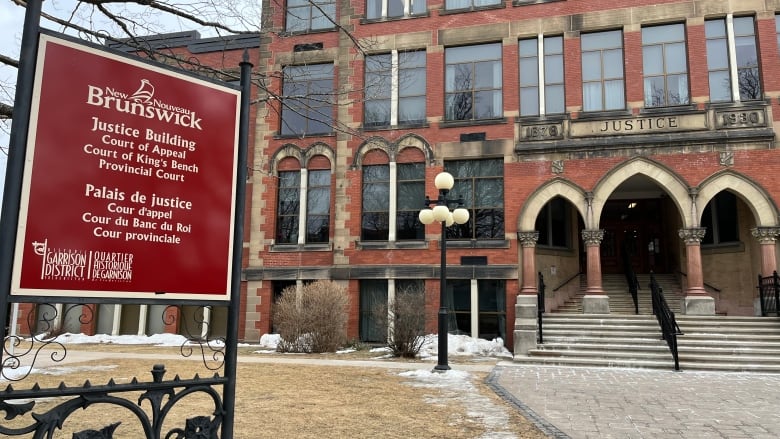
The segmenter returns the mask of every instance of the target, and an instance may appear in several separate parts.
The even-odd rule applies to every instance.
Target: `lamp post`
[[[438,314],[438,363],[435,367],[434,371],[445,371],[450,369],[448,362],[448,311],[445,303],[446,293],[446,228],[454,224],[465,224],[469,219],[469,211],[462,207],[464,201],[462,197],[455,199],[446,198],[454,185],[454,178],[449,172],[441,172],[435,178],[435,185],[438,190],[438,199],[432,200],[426,196],[425,203],[426,207],[419,212],[419,219],[423,224],[428,225],[434,222],[441,222],[441,235],[440,246],[441,256],[440,279],[440,306]],[[450,206],[457,207],[451,211]],[[431,209],[431,204],[436,205]]]

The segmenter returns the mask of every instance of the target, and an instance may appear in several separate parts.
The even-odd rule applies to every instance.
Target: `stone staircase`
[[[610,297],[611,314],[582,314],[580,302],[584,293],[553,312],[546,312],[543,318],[543,342],[525,356],[515,356],[514,361],[519,363],[552,365],[645,368],[674,370],[674,360],[666,343],[661,337],[661,331],[655,318],[652,314],[649,287],[649,275],[638,276],[643,289],[639,291],[640,315],[635,315],[633,302],[625,288],[625,280],[609,275],[604,278],[604,289]],[[682,295],[680,286],[673,276],[656,276],[684,334],[677,336],[680,370],[734,371],[780,373],[780,318],[769,317],[684,316],[679,313]]]

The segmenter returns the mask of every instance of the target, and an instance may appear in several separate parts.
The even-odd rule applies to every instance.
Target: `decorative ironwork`
[[[69,387],[62,383],[56,388],[41,389],[36,386],[29,390],[15,390],[9,385],[4,391],[0,391],[0,411],[5,412],[5,420],[11,421],[29,414],[32,419],[30,424],[15,429],[0,425],[0,436],[11,437],[33,434],[33,438],[52,438],[57,430],[62,430],[67,418],[79,409],[86,409],[94,404],[112,405],[127,409],[138,421],[138,425],[122,425],[118,422],[96,429],[89,429],[73,433],[73,439],[111,439],[116,430],[134,428],[143,431],[143,437],[150,439],[173,438],[216,439],[225,413],[221,396],[214,386],[226,385],[227,379],[216,374],[211,378],[203,379],[197,376],[189,380],[181,380],[177,374],[172,380],[162,381],[166,371],[164,365],[159,364],[154,366],[151,372],[153,378],[152,382],[140,382],[135,377],[129,384],[117,384],[112,380],[101,386],[92,386],[88,380],[81,387]],[[213,417],[199,416],[187,419],[184,428],[173,428],[163,434],[163,428],[168,415],[177,403],[194,394],[206,394],[214,403]],[[70,398],[43,413],[32,413],[36,402],[12,403],[8,401],[46,398]],[[122,397],[122,393],[131,393],[130,397],[135,397],[137,391],[144,391],[136,402]],[[148,410],[143,407],[145,401],[151,406]]]
[[[179,332],[188,339],[180,345],[180,352],[183,357],[191,357],[196,351],[200,351],[203,364],[207,369],[214,371],[221,369],[225,361],[225,351],[226,343],[224,337],[215,337],[211,335],[210,322],[205,316],[207,311],[211,312],[212,306],[200,306],[194,314],[191,322],[184,318],[180,319]],[[168,305],[163,313],[163,323],[167,326],[174,326],[179,316],[184,315],[183,311],[179,305]]]
[[[29,328],[36,328],[37,335],[26,337],[15,335],[8,335],[4,340],[2,356],[3,360],[0,366],[0,377],[9,381],[20,381],[26,378],[34,368],[36,363],[41,357],[46,356],[54,363],[63,361],[67,355],[67,349],[63,343],[57,341],[57,337],[63,330],[63,324],[67,321],[68,315],[76,311],[82,312],[78,318],[79,324],[84,325],[90,324],[95,317],[94,305],[38,303],[36,312],[32,312],[27,315],[27,324]]]

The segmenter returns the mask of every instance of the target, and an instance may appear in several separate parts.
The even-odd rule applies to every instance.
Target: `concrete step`
[[[668,346],[661,338],[661,331],[653,315],[571,314],[554,312],[544,314],[543,329],[544,343],[531,350],[527,356],[517,356],[514,361],[537,364],[572,366],[588,366],[673,369],[674,364]],[[741,371],[780,373],[780,318],[719,316],[679,316],[678,321],[683,333],[677,337],[680,366],[684,370]]]

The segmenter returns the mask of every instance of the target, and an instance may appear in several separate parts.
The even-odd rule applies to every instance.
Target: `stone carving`
[[[706,233],[706,228],[698,227],[699,228],[680,229],[678,232],[678,236],[683,239],[686,244],[700,244]]]
[[[582,238],[586,245],[600,245],[604,237],[605,230],[601,229],[594,229],[590,230],[582,230]]]

